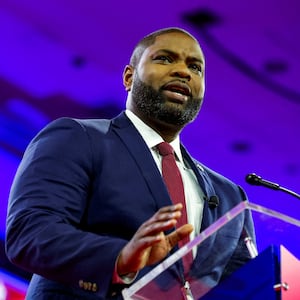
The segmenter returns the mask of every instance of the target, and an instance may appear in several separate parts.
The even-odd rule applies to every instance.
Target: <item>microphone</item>
[[[208,204],[209,208],[213,209],[217,207],[219,204],[219,200],[218,196],[214,195],[212,196],[208,199]]]
[[[267,187],[275,190],[279,190],[280,188],[280,186],[276,183],[271,182],[263,179],[259,176],[254,173],[253,173],[246,175],[246,182],[252,185],[259,185]]]
[[[300,199],[300,195],[290,190],[280,186],[279,184],[266,180],[259,176],[254,173],[251,173],[246,176],[246,182],[252,185],[262,186],[275,190],[279,190],[287,193],[291,195],[296,197],[296,198]]]

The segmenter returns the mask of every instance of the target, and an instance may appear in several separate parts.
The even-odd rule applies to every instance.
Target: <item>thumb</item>
[[[185,238],[190,235],[190,234],[194,229],[192,225],[190,224],[186,224],[167,235],[166,237],[168,240],[170,247],[172,248],[181,240]]]

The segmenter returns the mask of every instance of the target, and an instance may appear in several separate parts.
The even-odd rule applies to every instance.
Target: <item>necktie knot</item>
[[[158,149],[160,155],[165,156],[169,155],[170,154],[174,154],[174,150],[172,146],[169,143],[165,142],[161,142],[161,143],[157,145],[157,149]]]

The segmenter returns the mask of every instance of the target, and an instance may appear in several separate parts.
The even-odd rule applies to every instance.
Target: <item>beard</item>
[[[191,122],[195,119],[198,114],[200,110],[203,98],[195,98],[189,97],[183,108],[182,105],[168,105],[168,104],[163,94],[163,89],[156,90],[139,79],[138,75],[136,73],[132,90],[132,98],[134,103],[138,109],[141,113],[149,118],[153,118],[158,120],[172,125],[176,125],[181,126]]]

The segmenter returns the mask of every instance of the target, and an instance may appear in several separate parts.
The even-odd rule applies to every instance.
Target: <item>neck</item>
[[[135,110],[129,107],[126,108],[130,110],[146,124],[158,133],[163,139],[165,141],[169,143],[173,141],[180,133],[184,126],[173,125],[163,121],[146,116],[138,111],[140,110]]]
[[[148,120],[142,119],[145,123],[158,133],[163,139],[165,141],[169,143],[173,141],[180,133],[182,129],[182,127],[177,126],[158,120]]]

